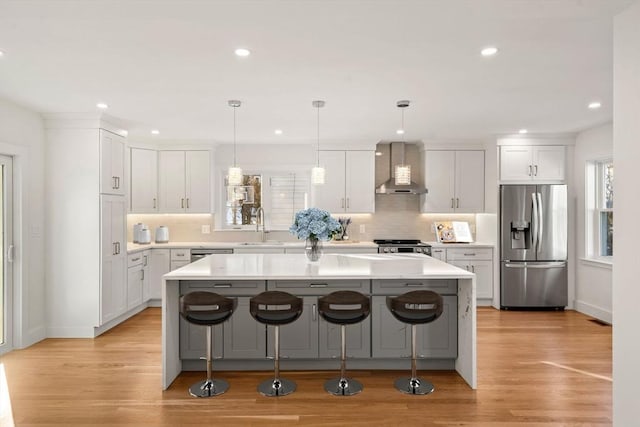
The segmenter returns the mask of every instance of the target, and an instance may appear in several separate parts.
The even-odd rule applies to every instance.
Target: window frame
[[[613,261],[613,255],[602,254],[604,243],[602,237],[604,232],[603,227],[607,227],[602,222],[603,213],[615,212],[613,207],[606,207],[605,181],[606,165],[613,164],[613,158],[608,157],[604,158],[590,160],[586,162],[585,183],[585,254],[587,259],[612,263]]]

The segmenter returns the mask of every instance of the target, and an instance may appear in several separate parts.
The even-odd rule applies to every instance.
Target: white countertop
[[[168,280],[278,280],[335,279],[445,279],[472,278],[474,274],[433,258],[418,254],[389,255],[385,254],[324,254],[318,263],[309,262],[304,254],[226,254],[207,257],[166,274],[164,278]]]
[[[456,248],[466,247],[483,248],[492,248],[496,245],[489,243],[476,242],[466,243],[442,243],[434,241],[432,242],[423,242],[430,245],[434,248],[445,248],[449,247]]]
[[[306,242],[302,241],[280,242],[272,242],[265,242],[178,242],[160,243],[140,244],[129,242],[127,244],[127,250],[128,254],[134,253],[148,249],[156,248],[173,249],[185,248],[206,249],[247,248],[303,248]],[[372,242],[357,242],[353,241],[343,242],[332,241],[328,242],[322,242],[324,247],[339,248],[376,248],[379,246]]]

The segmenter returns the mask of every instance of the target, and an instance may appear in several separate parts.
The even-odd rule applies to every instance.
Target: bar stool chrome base
[[[333,395],[340,396],[351,396],[360,393],[363,389],[363,385],[358,381],[354,379],[348,378],[333,378],[325,382],[324,387],[325,391]]]
[[[290,394],[296,390],[296,383],[292,381],[285,379],[281,378],[279,379],[274,379],[266,380],[262,382],[258,385],[258,391],[264,396],[269,397],[273,397],[284,396]]]
[[[212,380],[204,380],[196,383],[192,385],[189,389],[190,395],[195,397],[202,398],[211,397],[219,395],[225,393],[229,389],[229,385],[226,381],[219,379],[214,379]]]
[[[424,395],[432,393],[434,390],[434,386],[431,382],[417,378],[401,378],[394,381],[395,388],[401,392],[408,394],[419,395]]]

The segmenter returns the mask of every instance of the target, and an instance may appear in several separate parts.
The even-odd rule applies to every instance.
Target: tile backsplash
[[[476,236],[476,214],[421,214],[419,210],[420,196],[414,195],[376,195],[376,212],[372,214],[336,214],[335,216],[349,216],[353,219],[348,231],[351,240],[370,241],[376,238],[388,238],[419,239],[425,241],[435,241],[436,237],[432,226],[434,222],[446,220],[467,221],[470,225],[472,233]],[[128,241],[133,241],[133,224],[141,222],[149,226],[153,240],[156,228],[161,225],[168,226],[170,233],[170,241],[177,242],[198,242],[219,241],[223,242],[238,241],[256,241],[260,239],[260,234],[253,231],[215,231],[214,214],[130,214],[127,218]],[[269,240],[292,241],[297,239],[286,230],[271,231],[268,236]],[[204,226],[208,226],[212,231],[208,234],[202,233]],[[365,231],[361,231],[363,225]]]

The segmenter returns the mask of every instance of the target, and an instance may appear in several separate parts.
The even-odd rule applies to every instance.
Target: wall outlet
[[[201,233],[204,234],[210,234],[211,232],[211,226],[209,225],[202,225],[201,228]]]
[[[362,234],[366,232],[366,229],[365,224],[360,224],[359,228],[359,232]]]

